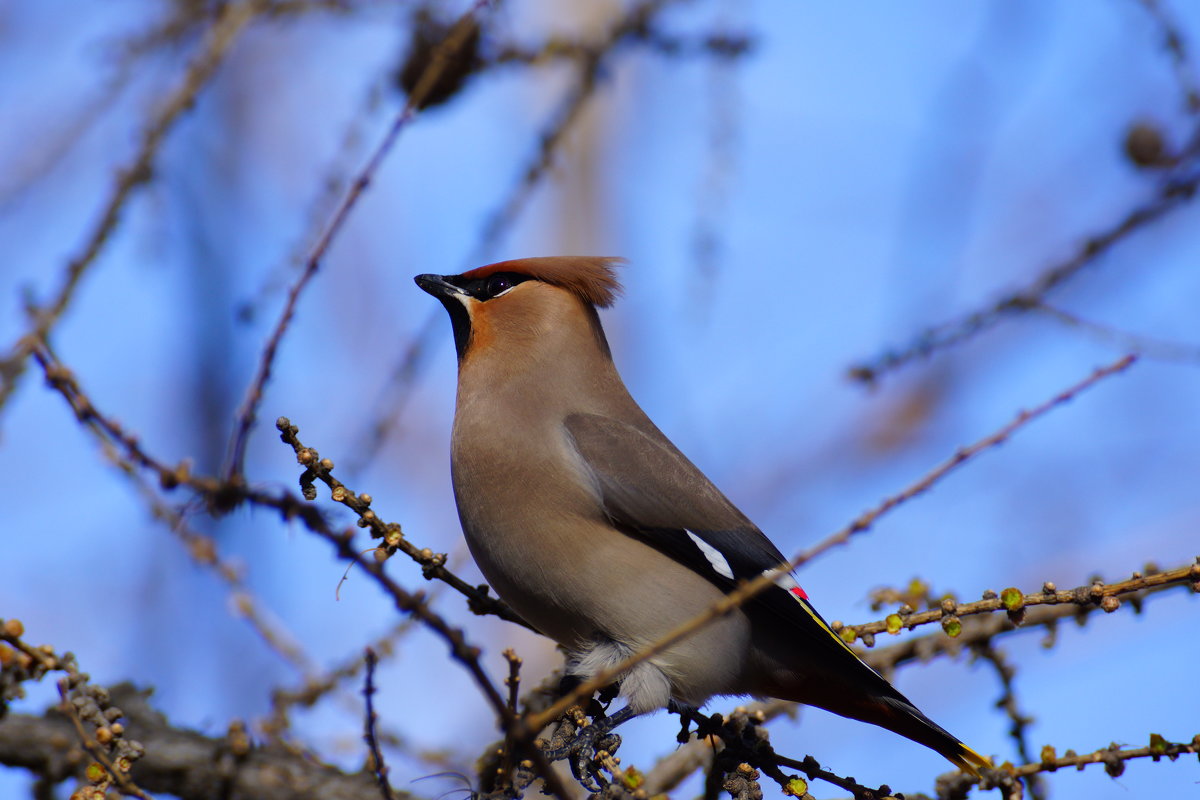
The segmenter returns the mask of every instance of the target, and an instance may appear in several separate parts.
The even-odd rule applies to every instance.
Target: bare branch
[[[383,522],[370,507],[373,499],[369,494],[356,494],[332,474],[334,463],[329,459],[320,457],[318,451],[303,444],[298,437],[299,429],[282,416],[276,423],[282,440],[293,448],[299,463],[306,468],[299,481],[307,500],[316,498],[314,479],[324,483],[331,489],[331,498],[349,508],[359,516],[359,527],[368,528],[373,537],[382,540],[374,556],[382,562],[399,551],[421,565],[425,579],[443,581],[467,598],[469,607],[477,614],[491,614],[531,629],[533,629],[502,601],[489,595],[487,585],[476,587],[465,582],[446,567],[447,555],[412,545],[404,535],[400,524]]]
[[[364,657],[365,666],[363,695],[365,700],[364,739],[368,747],[370,758],[371,768],[376,780],[382,800],[394,800],[395,796],[388,777],[388,770],[376,736],[377,715],[374,710],[373,698],[376,691],[373,682],[376,663],[375,653],[367,647]]]
[[[1024,313],[1044,301],[1046,297],[1134,233],[1188,204],[1193,199],[1200,184],[1200,173],[1166,182],[1152,200],[1132,209],[1114,224],[1089,237],[1071,257],[1045,271],[1026,287],[1006,294],[986,308],[929,328],[916,335],[910,343],[897,350],[890,350],[850,367],[848,374],[851,379],[866,384],[873,384],[885,374],[938,351],[961,343],[994,326],[1009,316]]]
[[[1108,584],[1098,581],[1070,590],[1058,591],[1053,583],[1047,582],[1041,592],[1024,594],[1015,588],[1007,588],[998,595],[993,591],[985,592],[982,600],[959,605],[952,600],[944,601],[939,608],[923,612],[903,611],[890,615],[884,619],[854,626],[831,625],[849,644],[860,638],[872,637],[867,644],[871,646],[875,633],[894,633],[939,621],[952,639],[957,637],[955,622],[962,617],[1004,611],[1015,626],[1026,622],[1026,609],[1043,605],[1058,606],[1063,610],[1058,616],[1077,616],[1099,608],[1109,613],[1119,609],[1123,597],[1137,604],[1149,593],[1178,586],[1200,591],[1200,557],[1196,563],[1166,571],[1147,574],[1136,573],[1128,580]]]

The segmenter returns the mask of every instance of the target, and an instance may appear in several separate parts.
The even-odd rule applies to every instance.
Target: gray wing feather
[[[750,578],[787,560],[768,538],[741,512],[653,425],[637,426],[619,420],[592,414],[569,415],[564,422],[577,451],[598,484],[604,509],[610,519],[656,547],[693,567],[695,563],[694,549],[684,531],[691,531],[717,549],[729,561],[737,578]]]

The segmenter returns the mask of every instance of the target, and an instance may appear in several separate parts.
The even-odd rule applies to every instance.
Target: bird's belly
[[[667,556],[597,520],[557,518],[546,513],[535,538],[496,519],[491,526],[470,526],[466,536],[474,559],[499,596],[539,631],[562,644],[575,659],[584,659],[590,651],[616,644],[612,651],[634,653],[668,635],[675,628],[711,607],[724,595],[711,583]],[[751,625],[740,610],[713,622],[649,660],[668,680],[672,697],[697,707],[714,694],[743,694]]]

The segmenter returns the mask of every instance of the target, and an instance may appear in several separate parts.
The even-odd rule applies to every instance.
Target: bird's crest
[[[545,283],[557,286],[573,293],[585,302],[601,308],[610,306],[623,289],[616,277],[615,268],[623,263],[623,259],[614,257],[582,256],[554,256],[527,258],[498,262],[477,268],[463,274],[462,278],[471,279],[485,278],[495,273],[510,272],[525,275]]]

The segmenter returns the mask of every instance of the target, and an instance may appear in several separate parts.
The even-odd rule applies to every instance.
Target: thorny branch
[[[700,629],[714,620],[731,612],[774,584],[777,574],[796,568],[835,546],[846,543],[854,534],[867,530],[880,517],[905,502],[928,490],[940,480],[978,454],[1005,441],[1023,426],[1070,400],[1102,380],[1126,370],[1136,359],[1132,356],[1127,356],[1109,365],[1095,370],[1091,375],[1030,411],[1022,411],[1012,422],[968,447],[961,448],[949,459],[903,491],[886,499],[816,546],[803,552],[779,569],[742,584],[705,612],[678,626],[665,636],[614,666],[601,672],[577,687],[549,709],[524,720],[531,730],[539,730],[585,697],[614,681],[619,675]]]
[[[119,225],[125,206],[136,190],[150,180],[160,146],[183,113],[192,107],[198,94],[213,76],[233,45],[251,22],[269,6],[268,0],[245,0],[245,2],[221,4],[202,44],[180,83],[165,99],[143,132],[138,149],[130,164],[117,172],[116,182],[100,214],[98,222],[87,237],[81,250],[69,261],[60,287],[51,300],[41,306],[32,305],[27,309],[33,327],[19,339],[0,363],[0,408],[4,407],[27,366],[30,354],[49,334],[70,303],[84,275],[94,263]]]

